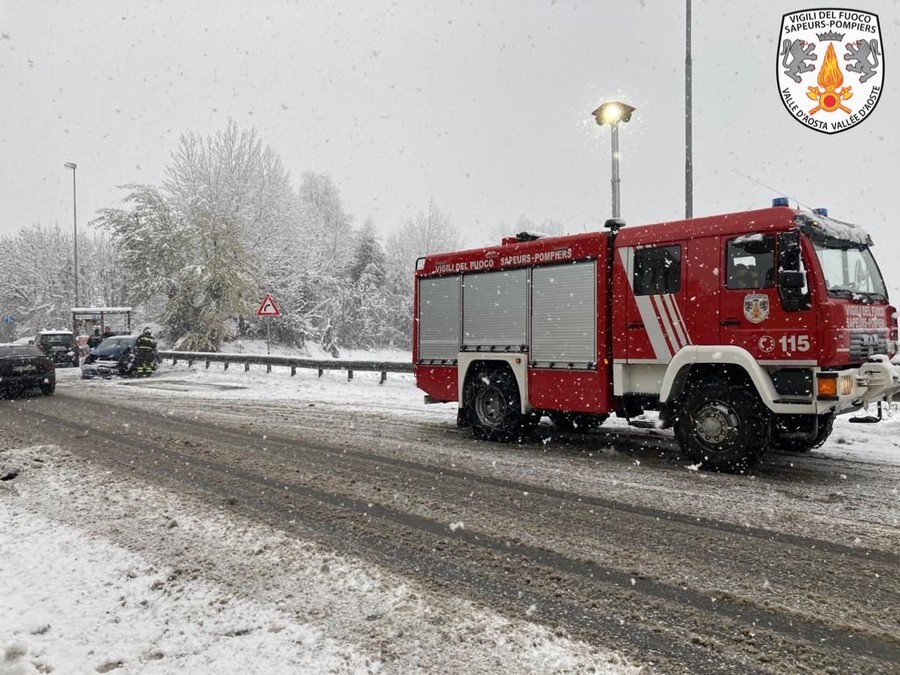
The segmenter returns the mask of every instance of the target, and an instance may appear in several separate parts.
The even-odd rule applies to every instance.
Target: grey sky
[[[216,133],[232,116],[241,128],[253,127],[282,159],[297,185],[304,170],[329,173],[358,225],[370,214],[383,234],[434,199],[472,243],[501,221],[556,219],[575,231],[596,227],[610,215],[609,129],[597,127],[589,113],[605,98],[623,98],[638,108],[632,121],[621,130],[622,215],[631,225],[683,217],[683,113],[684,1],[676,0],[553,2],[546,0],[387,2],[379,0],[207,1],[0,0],[0,235],[33,224],[72,226],[71,174],[63,162],[77,162],[79,226],[85,225],[98,208],[116,205],[123,193],[115,186],[131,182],[158,183],[181,132]],[[767,205],[774,192],[734,172],[738,172],[813,206],[827,206],[834,217],[864,224],[876,239],[876,252],[897,295],[900,270],[889,268],[900,242],[894,201],[900,192],[900,87],[894,62],[900,31],[900,4],[895,0],[868,0],[853,6],[880,14],[887,67],[883,98],[869,120],[844,133],[829,136],[806,129],[789,117],[778,96],[775,73],[781,15],[816,3],[694,0],[694,211],[697,216]]]

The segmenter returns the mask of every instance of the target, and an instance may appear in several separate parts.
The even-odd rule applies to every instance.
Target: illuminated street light
[[[620,124],[628,122],[636,108],[625,103],[617,101],[609,101],[602,104],[592,113],[598,125],[607,125],[611,127],[612,142],[611,146],[612,158],[612,176],[611,180],[612,192],[612,218],[616,219],[620,218],[619,169],[619,143],[618,128]]]
[[[78,277],[78,258],[77,235],[77,209],[76,186],[76,172],[77,164],[70,162],[66,162],[64,166],[73,171],[73,216],[74,238],[74,306],[79,307]]]

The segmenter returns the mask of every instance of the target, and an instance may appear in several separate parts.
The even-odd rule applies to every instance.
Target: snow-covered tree
[[[347,287],[349,291],[346,295],[339,334],[341,344],[347,347],[369,349],[391,346],[395,340],[390,322],[390,296],[385,287],[386,271],[386,261],[384,252],[375,234],[374,222],[369,217],[355,236],[355,243],[347,273]]]
[[[339,352],[347,300],[351,292],[346,280],[346,271],[353,249],[352,219],[343,209],[338,189],[328,175],[306,172],[290,208],[291,217],[272,239],[275,247],[267,247],[266,265],[268,289],[279,299],[284,314],[275,326],[278,337],[284,341],[301,346],[311,339],[336,356]]]
[[[462,245],[462,238],[447,216],[431,200],[426,211],[421,211],[388,236],[386,247],[387,257],[386,292],[389,298],[390,317],[389,322],[393,328],[397,341],[396,346],[408,347],[411,340],[414,279],[415,262],[420,256],[459,249]]]
[[[181,137],[161,186],[129,185],[125,208],[103,209],[95,222],[110,233],[127,286],[130,304],[159,305],[158,320],[167,326],[173,340],[186,349],[213,350],[233,331],[254,333],[260,327],[251,313],[266,292],[274,294],[283,315],[270,326],[276,339],[299,347],[312,340],[336,356],[342,347],[407,347],[410,340],[415,259],[423,255],[461,247],[460,235],[432,200],[426,209],[408,220],[387,239],[387,255],[377,239],[371,218],[355,233],[351,216],[344,211],[338,188],[326,173],[305,172],[295,192],[278,156],[263,144],[254,131],[243,131],[231,120],[223,131],[208,137],[188,133]],[[98,280],[99,297],[113,297]]]
[[[123,200],[129,207],[101,209],[97,218],[91,223],[109,231],[129,276],[129,301],[136,303],[145,302],[158,295],[170,298],[177,294],[182,272],[190,261],[192,243],[188,231],[170,205],[164,193],[154,186],[133,184],[122,186],[130,191]]]
[[[72,322],[71,310],[75,303],[73,266],[74,248],[71,234],[57,227],[50,228],[36,225],[21,230],[14,235],[0,238],[0,314],[13,316],[17,320],[12,330],[7,330],[5,337],[20,337],[44,328],[69,328]],[[92,304],[120,304],[124,298],[127,278],[121,265],[107,238],[99,234],[83,233],[79,235],[79,305]]]
[[[388,237],[386,247],[389,262],[388,269],[389,282],[396,283],[401,279],[411,279],[416,259],[424,255],[459,249],[462,245],[462,238],[447,216],[431,200],[426,211],[421,211],[413,217],[408,219]],[[406,286],[408,281],[403,281],[402,285]]]
[[[331,276],[338,276],[345,270],[350,258],[353,238],[352,217],[344,211],[338,190],[329,176],[325,174],[305,172],[299,189],[300,215],[304,229],[315,236],[312,240],[304,242],[312,256],[310,261],[317,272]]]
[[[128,304],[127,292],[128,276],[124,269],[119,252],[109,235],[103,232],[96,232],[91,236],[79,237],[79,286],[80,304],[93,307],[106,306],[122,306]]]
[[[14,236],[0,240],[0,301],[4,313],[14,316],[21,330],[30,332],[44,328],[64,328],[71,325],[70,310],[74,303],[73,248],[71,236],[62,232],[59,227],[47,228],[33,226],[22,230]]]
[[[366,271],[373,277],[376,284],[383,282],[386,272],[386,261],[384,252],[376,236],[374,222],[369,216],[355,236],[355,243],[349,264],[348,273],[351,280],[357,282]]]
[[[264,147],[254,131],[240,131],[232,120],[223,131],[208,138],[189,133],[182,136],[161,188],[150,186],[129,186],[129,209],[105,209],[96,223],[113,231],[131,277],[133,297],[143,302],[159,294],[166,300],[162,321],[186,349],[215,350],[227,335],[231,321],[250,313],[265,284],[265,257],[271,241],[278,241],[294,215],[294,199],[286,172],[274,152]]]

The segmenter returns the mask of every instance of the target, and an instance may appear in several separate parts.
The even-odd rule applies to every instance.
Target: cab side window
[[[634,250],[633,286],[635,295],[639,296],[677,293],[680,289],[681,275],[681,246],[666,246],[664,247],[642,248]]]
[[[757,289],[774,287],[775,240],[772,235],[753,234],[740,236],[727,242],[726,257],[726,288],[738,290],[743,289]]]

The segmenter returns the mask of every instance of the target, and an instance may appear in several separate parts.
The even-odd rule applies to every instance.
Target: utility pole
[[[72,170],[73,180],[73,204],[74,252],[73,258],[74,274],[74,304],[77,308],[79,305],[78,276],[78,257],[77,234],[77,209],[76,186],[76,172],[77,164],[70,162],[66,162],[64,166]]]
[[[686,40],[685,73],[685,218],[692,218],[693,214],[692,139],[692,68],[691,35],[692,11],[691,0],[686,0]]]

